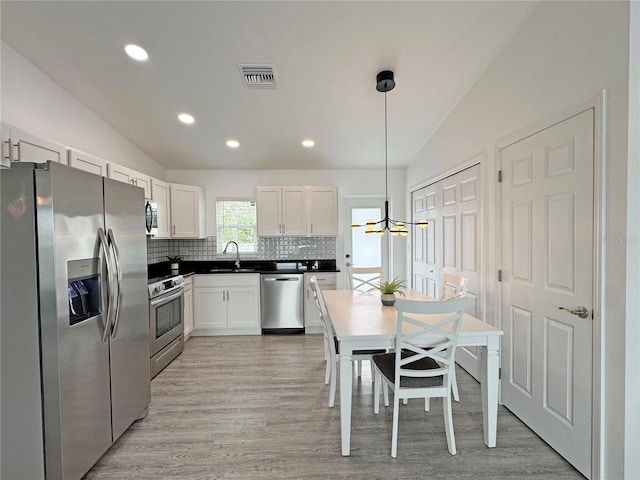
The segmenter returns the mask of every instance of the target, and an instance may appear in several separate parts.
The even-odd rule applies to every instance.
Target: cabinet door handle
[[[174,225],[172,227],[172,233],[175,235],[176,228],[174,223]]]
[[[11,140],[10,137],[7,141],[3,142],[3,156],[6,160],[11,161],[12,161],[12,154],[11,156],[12,145]],[[5,153],[5,144],[7,148],[6,156]]]
[[[314,234],[313,233],[313,224],[311,224],[310,226],[311,230],[310,228],[310,233]]]

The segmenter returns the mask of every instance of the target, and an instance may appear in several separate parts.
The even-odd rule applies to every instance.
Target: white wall
[[[627,181],[627,263],[626,280],[627,284],[626,327],[626,357],[625,370],[626,374],[625,405],[632,407],[625,409],[625,425],[634,426],[640,425],[640,388],[638,384],[638,367],[640,363],[640,285],[640,181],[640,89],[640,28],[640,2],[632,2],[631,7],[630,23],[629,80],[629,124],[628,128],[629,146]],[[640,478],[640,456],[637,449],[640,444],[640,428],[625,428],[625,465],[624,470],[626,478]]]
[[[229,170],[179,171],[170,170],[166,173],[169,182],[196,185],[206,188],[207,208],[207,236],[214,236],[216,227],[215,218],[215,199],[226,197],[255,197],[254,186],[287,185],[337,185],[338,191],[339,232],[336,252],[338,268],[345,271],[344,256],[345,196],[384,196],[384,170],[369,170],[253,170],[249,171]],[[392,212],[397,212],[400,219],[405,208],[404,182],[405,184],[404,170],[389,169],[389,184],[390,206]],[[405,253],[410,237],[402,238],[392,238],[392,257],[393,275],[406,279],[405,264]]]
[[[6,43],[1,42],[1,120],[34,135],[52,140],[121,165],[126,166],[158,178],[165,178],[165,168],[142,151],[35,66],[25,59]]]
[[[561,111],[607,89],[605,174],[604,229],[603,250],[606,261],[604,269],[605,301],[602,315],[606,333],[604,340],[604,412],[605,420],[602,479],[624,478],[625,394],[625,349],[626,323],[638,322],[637,311],[634,319],[625,316],[625,291],[638,289],[638,275],[627,278],[636,284],[625,287],[626,242],[617,242],[626,236],[627,180],[628,77],[629,2],[542,2],[523,27],[496,58],[417,155],[407,170],[407,188],[426,180],[478,154],[485,154],[487,175],[484,193],[485,215],[486,277],[490,304],[495,300],[497,288],[495,265],[496,253],[493,246],[499,226],[495,217],[496,164],[495,145],[500,138]],[[629,436],[629,429],[639,429],[639,425],[625,425]],[[628,388],[638,388],[637,377]],[[637,444],[626,448],[637,449]]]

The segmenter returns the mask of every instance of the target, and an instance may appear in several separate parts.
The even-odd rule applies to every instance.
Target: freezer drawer
[[[304,315],[303,304],[304,286],[302,274],[263,274],[261,278],[261,325],[263,333],[304,333]]]

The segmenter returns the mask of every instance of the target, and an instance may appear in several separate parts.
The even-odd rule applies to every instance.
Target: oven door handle
[[[123,290],[123,277],[120,259],[119,249],[112,229],[109,229],[107,235],[109,242],[114,254],[113,256],[115,265],[117,284],[117,293],[115,311],[111,332],[111,337],[115,338],[119,321],[122,302]]]
[[[150,301],[150,305],[151,307],[155,307],[164,303],[166,303],[182,296],[184,292],[184,287],[180,287],[175,293],[167,294],[169,295],[159,297]]]
[[[112,309],[113,301],[112,268],[111,256],[109,251],[107,238],[103,228],[99,228],[98,232],[100,248],[103,250],[107,274],[106,284],[107,292],[107,299],[106,312],[104,316],[104,332],[102,336],[102,343],[106,342],[110,330]]]

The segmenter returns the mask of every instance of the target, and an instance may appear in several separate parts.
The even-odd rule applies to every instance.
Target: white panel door
[[[429,223],[425,231],[414,225],[413,266],[412,279],[414,288],[436,298],[440,290],[440,280],[443,272],[464,276],[469,280],[467,293],[468,299],[466,312],[478,318],[483,318],[483,306],[481,302],[480,251],[481,226],[480,220],[480,165],[476,164],[412,193],[413,207],[412,218],[414,222],[426,217]],[[477,347],[460,347],[456,354],[456,362],[478,380],[480,373],[479,351]]]
[[[501,204],[502,325],[504,329],[502,363],[502,402],[588,478],[591,473],[592,356],[593,252],[593,145],[594,115],[592,109],[582,113],[521,140],[501,150],[500,161],[502,171]],[[583,318],[559,308],[572,308],[585,306],[589,316]]]
[[[412,288],[422,292],[434,298],[437,296],[437,286],[439,281],[440,269],[436,259],[436,234],[440,229],[439,223],[441,219],[436,217],[436,196],[438,189],[438,184],[432,184],[412,193],[412,222],[417,222],[422,219],[427,219],[428,225],[425,229],[414,225],[412,231]]]

